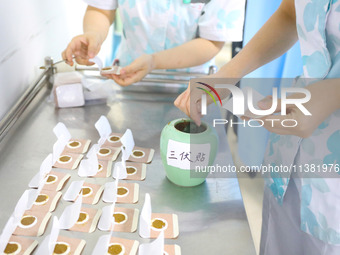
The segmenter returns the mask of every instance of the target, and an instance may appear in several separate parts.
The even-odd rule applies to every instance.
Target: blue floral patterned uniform
[[[245,0],[212,0],[207,3],[194,3],[186,4],[181,0],[88,0],[84,1],[94,7],[107,10],[112,10],[118,8],[123,24],[123,35],[117,58],[119,59],[122,66],[128,65],[135,59],[144,53],[153,53],[178,46],[195,38],[199,37],[215,41],[242,41],[244,17]],[[187,69],[187,71],[198,72],[207,72],[208,68],[211,62],[204,64],[204,65]]]
[[[271,178],[267,179],[267,186],[272,192],[277,201],[283,205],[282,210],[286,212],[291,205],[299,208],[299,227],[303,232],[315,238],[308,243],[311,251],[294,254],[340,254],[340,175],[335,174],[337,178],[330,178],[321,173],[313,173],[312,166],[321,166],[325,164],[331,164],[339,166],[340,162],[340,109],[326,119],[315,131],[311,137],[304,139],[294,136],[283,136],[275,134],[271,134],[269,143],[264,163],[274,166],[283,165],[287,166],[294,165],[298,168],[300,166],[312,168],[308,176],[316,178],[297,178],[291,180],[291,176],[280,173],[272,174]],[[297,29],[301,46],[301,51],[303,63],[304,77],[314,81],[323,79],[340,78],[340,0],[295,0]],[[276,216],[270,215],[264,216],[265,227],[269,232],[265,234],[267,239],[271,237],[270,224]],[[269,241],[261,240],[262,254],[270,254]],[[294,196],[300,196],[299,204],[290,205],[286,202],[287,193],[291,193],[287,199],[292,202]],[[303,235],[301,240],[292,233],[296,241],[303,245],[307,237]],[[295,84],[302,87],[307,85],[306,80],[301,79]],[[264,207],[271,208],[276,206],[265,201]],[[297,188],[297,194],[293,194],[289,189],[294,189],[294,183]],[[284,216],[282,216],[281,228],[285,228]],[[286,236],[292,242],[291,246],[295,246],[293,237]],[[277,254],[289,254],[280,249]],[[300,177],[295,172],[293,177]],[[288,250],[287,246],[281,248]]]

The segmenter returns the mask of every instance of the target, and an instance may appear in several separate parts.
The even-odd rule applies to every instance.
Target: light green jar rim
[[[167,124],[169,125],[175,129],[177,131],[183,134],[183,135],[192,136],[198,136],[206,134],[210,130],[210,126],[206,123],[202,121],[201,123],[201,127],[203,125],[205,129],[203,132],[197,133],[189,133],[179,130],[175,127],[176,125],[182,122],[189,122],[194,124],[195,125],[196,125],[193,120],[186,118],[180,118],[182,119],[177,119],[172,121],[169,123]]]

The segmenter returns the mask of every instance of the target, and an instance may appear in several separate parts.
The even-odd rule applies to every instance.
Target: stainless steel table
[[[147,176],[145,181],[140,182],[140,198],[138,203],[134,205],[117,205],[124,207],[136,208],[141,209],[146,191],[151,194],[153,212],[178,214],[180,234],[177,240],[164,240],[168,244],[180,244],[183,255],[194,254],[231,254],[254,255],[255,251],[242,200],[236,178],[220,179],[209,179],[202,185],[192,188],[183,188],[174,185],[167,180],[160,157],[159,146],[160,133],[163,127],[171,120],[185,116],[172,105],[177,94],[154,94],[128,91],[122,92],[119,100],[109,104],[86,106],[81,108],[61,109],[56,109],[46,99],[50,91],[45,87],[33,101],[20,119],[9,132],[0,144],[0,229],[2,229],[12,212],[20,196],[28,186],[28,182],[38,170],[43,159],[52,151],[52,147],[56,139],[52,131],[53,127],[60,121],[66,124],[73,136],[79,138],[88,138],[95,142],[99,137],[93,125],[102,114],[107,116],[114,132],[123,132],[129,127],[133,132],[136,145],[154,148],[155,152],[154,160],[147,168]],[[86,239],[87,242],[83,254],[91,254],[93,248],[99,237],[105,233],[97,230],[93,233],[87,234],[65,231],[61,231],[62,235]],[[221,140],[218,158],[230,158],[224,127],[218,130]],[[141,244],[150,241],[140,238],[137,233],[115,233],[120,237],[138,240]],[[56,210],[53,214],[59,217],[64,209],[69,203],[61,199]],[[62,192],[66,191],[71,181],[81,179],[76,171],[60,170],[61,171],[71,173],[72,177]],[[101,179],[87,178],[88,182],[102,184],[108,181],[112,181],[112,178]],[[101,200],[94,208],[101,208],[105,205]],[[52,224],[50,220],[45,235],[50,232]],[[43,237],[38,237],[37,241],[41,242]]]

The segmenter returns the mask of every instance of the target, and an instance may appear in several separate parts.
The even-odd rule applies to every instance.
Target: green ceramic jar
[[[160,150],[163,163],[168,179],[176,185],[190,187],[198,185],[204,182],[208,174],[204,167],[212,165],[216,157],[218,146],[218,137],[214,128],[203,122],[200,128],[189,119],[177,119],[168,123],[162,130],[160,141]]]

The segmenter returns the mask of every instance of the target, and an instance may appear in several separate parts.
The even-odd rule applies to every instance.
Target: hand
[[[174,103],[174,105],[187,115],[189,117],[199,126],[201,125],[201,120],[202,116],[201,111],[201,103],[202,93],[207,93],[200,89],[208,90],[214,97],[215,101],[218,101],[214,92],[202,85],[195,81],[194,85],[190,83],[188,87],[182,94],[178,96]],[[239,78],[225,78],[224,74],[218,71],[217,73],[207,76],[200,78],[198,81],[208,84],[213,87],[215,83],[221,82],[221,77],[229,84],[236,84],[239,80]],[[228,97],[230,93],[230,91],[226,89],[220,88],[215,90],[222,100]],[[207,106],[214,102],[211,96],[207,96]],[[217,79],[211,79],[215,77]]]
[[[73,56],[75,56],[75,59],[78,64],[87,65],[92,65],[95,63],[90,62],[89,59],[95,57],[98,53],[100,51],[101,45],[100,41],[96,33],[91,32],[87,32],[87,33],[74,37],[68,45],[66,49],[62,52],[62,58],[67,61],[65,62],[71,66],[73,66],[74,62],[73,61]]]
[[[294,135],[302,138],[306,138],[312,135],[317,128],[338,106],[332,102],[331,97],[327,94],[332,93],[332,90],[328,90],[326,86],[321,86],[317,83],[307,87],[311,93],[311,100],[303,105],[312,115],[306,115],[295,105],[287,105],[287,115],[271,115],[260,118],[264,123],[264,127],[271,132],[282,135]],[[269,109],[272,105],[272,97],[269,96],[259,102],[258,105],[262,110]],[[297,124],[295,127],[286,127],[282,125],[282,121],[286,125],[293,126],[294,122],[288,120],[295,120]],[[278,99],[278,106],[275,112],[281,112],[281,101]],[[294,94],[288,98],[300,98],[302,94]],[[276,121],[270,121],[274,119]],[[337,92],[333,92],[333,94]]]
[[[174,105],[187,115],[189,117],[199,126],[201,125],[201,117],[202,119],[201,110],[201,97],[204,92],[202,90],[198,89],[191,89],[190,83],[189,82],[188,88],[181,94],[180,94],[174,102]]]
[[[120,74],[121,75],[108,74],[104,74],[102,75],[106,77],[112,79],[118,84],[122,86],[127,86],[132,84],[141,80],[150,72],[155,69],[155,66],[153,56],[148,54],[145,54],[134,60],[131,64],[121,69]]]

